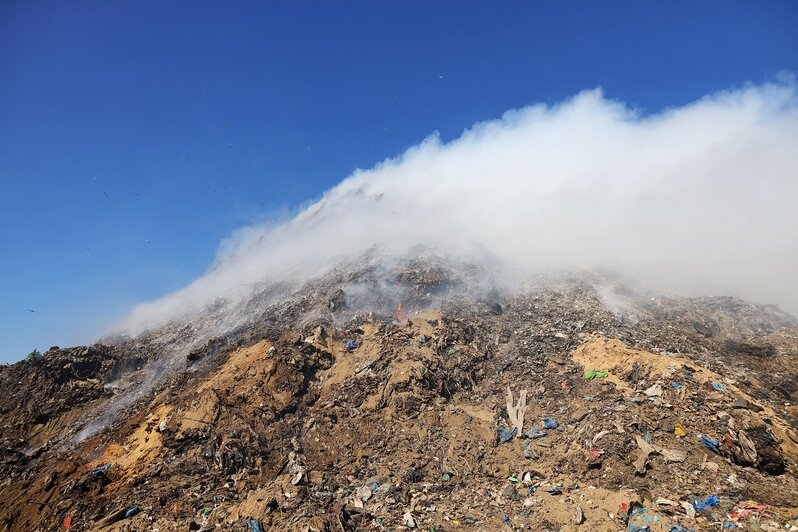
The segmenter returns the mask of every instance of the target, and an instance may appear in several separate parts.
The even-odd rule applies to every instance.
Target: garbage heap
[[[589,530],[593,531],[798,530],[798,323],[774,307],[753,305],[733,298],[652,297],[578,278],[526,287],[517,294],[452,292],[423,299],[452,277],[413,266],[400,281],[411,293],[385,292],[381,305],[389,311],[364,311],[353,306],[354,294],[343,281],[320,283],[259,315],[257,322],[188,355],[182,369],[139,398],[129,393],[147,379],[155,351],[140,343],[51,350],[42,359],[0,368],[2,428],[0,475],[0,525],[5,530],[280,531],[427,530]],[[100,406],[126,397],[119,419],[99,419]],[[89,423],[105,423],[95,435],[80,439],[81,430]]]

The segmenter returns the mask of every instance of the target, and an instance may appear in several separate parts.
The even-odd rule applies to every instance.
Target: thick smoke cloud
[[[203,277],[162,299],[137,306],[118,328],[134,332],[156,326],[224,298],[228,303],[247,296],[253,284],[275,281],[301,281],[323,273],[339,261],[375,248],[389,254],[401,254],[418,243],[458,258],[489,257],[527,275],[554,268],[612,269],[665,290],[732,294],[798,311],[798,208],[798,100],[793,77],[776,83],[746,87],[710,95],[691,104],[650,115],[604,97],[600,90],[585,91],[556,106],[537,105],[507,112],[499,119],[477,124],[446,145],[434,134],[398,157],[353,174],[285,224],[242,228],[222,244],[219,259]]]

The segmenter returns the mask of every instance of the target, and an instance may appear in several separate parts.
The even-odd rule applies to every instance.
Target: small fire
[[[403,312],[402,303],[400,302],[397,306],[394,316],[395,321],[399,324],[403,325],[407,323],[408,318],[404,311]]]

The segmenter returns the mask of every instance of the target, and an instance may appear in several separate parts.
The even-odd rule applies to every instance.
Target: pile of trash
[[[389,275],[382,271],[337,272],[262,310],[254,321],[190,350],[180,371],[152,381],[147,370],[158,361],[157,341],[124,341],[108,346],[50,350],[43,359],[0,368],[3,390],[0,471],[0,526],[5,530],[96,530],[201,531],[506,530],[677,531],[723,529],[798,531],[798,389],[798,322],[776,309],[727,298],[650,297],[598,279],[549,279],[509,295],[474,285],[476,271],[414,260]],[[85,439],[75,438],[104,404],[128,397],[118,415]],[[136,397],[129,392],[146,382],[158,382]],[[373,288],[367,306],[364,285]]]

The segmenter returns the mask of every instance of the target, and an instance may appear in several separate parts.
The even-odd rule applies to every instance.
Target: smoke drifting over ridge
[[[798,311],[798,284],[793,281],[798,262],[798,103],[795,79],[713,94],[691,104],[647,116],[621,103],[605,99],[599,90],[585,91],[556,106],[535,105],[505,113],[502,118],[477,124],[446,145],[434,134],[396,158],[350,176],[286,223],[242,228],[228,238],[208,273],[177,292],[134,308],[117,328],[134,333],[166,323],[223,298],[230,302],[246,298],[257,283],[307,280],[321,274],[337,263],[375,247],[384,253],[400,255],[419,243],[458,259],[480,260],[486,256],[524,274],[555,268],[613,269],[667,290],[734,294]]]

